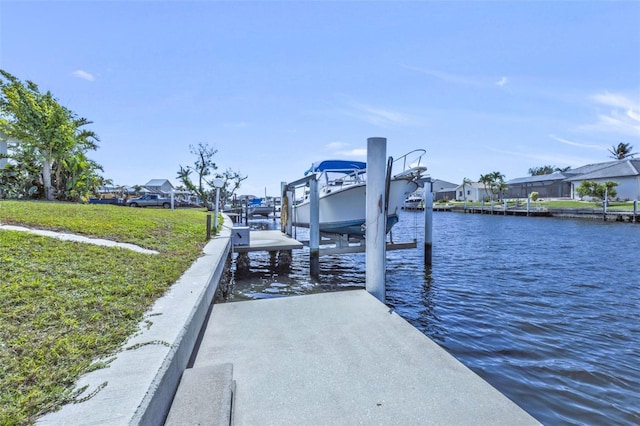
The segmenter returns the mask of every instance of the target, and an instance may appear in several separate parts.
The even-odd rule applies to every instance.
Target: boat
[[[403,209],[408,210],[417,210],[422,208],[423,198],[419,196],[415,195],[410,195],[410,196],[406,198],[403,204]]]
[[[339,234],[362,238],[366,231],[366,162],[343,160],[325,160],[314,163],[305,175],[312,173],[316,175],[319,195],[319,222],[320,232],[326,234]],[[422,162],[422,156],[427,152],[422,149],[409,152],[393,161],[390,175],[386,230],[387,233],[399,221],[398,212],[403,205],[404,200],[420,186],[420,181],[427,169]],[[306,187],[304,196],[293,205],[292,222],[293,226],[309,227],[310,217],[310,203],[308,189]]]
[[[277,201],[270,197],[266,197],[264,198],[254,198],[248,206],[248,212],[250,216],[263,216],[268,217],[269,215],[277,213],[279,210],[279,206]]]

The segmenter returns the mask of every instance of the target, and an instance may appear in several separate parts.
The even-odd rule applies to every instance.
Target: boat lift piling
[[[433,201],[432,182],[430,176],[424,179],[424,204],[425,208],[424,221],[424,262],[425,266],[432,266],[432,245],[433,237],[432,233],[433,213]]]
[[[309,238],[310,260],[310,275],[313,277],[319,277],[320,238],[319,215],[319,193],[317,180],[313,174],[313,178],[309,182],[310,218]]]
[[[287,207],[287,223],[285,226],[287,235],[291,237],[292,223],[292,206],[295,200],[293,200],[293,190],[298,186],[305,184],[309,185],[310,216],[309,233],[310,265],[310,275],[314,277],[319,276],[320,240],[319,211],[319,193],[316,175],[312,174],[308,176],[287,184],[283,182],[280,184],[284,187],[283,194],[290,194],[291,199]]]
[[[367,179],[366,202],[366,239],[366,290],[383,303],[385,303],[386,269],[386,225],[387,215],[385,211],[386,199],[385,189],[386,183],[386,138],[374,137],[367,140]]]

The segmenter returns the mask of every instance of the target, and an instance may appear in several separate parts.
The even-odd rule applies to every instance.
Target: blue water
[[[393,235],[396,242],[418,238],[418,249],[387,252],[387,302],[404,318],[544,424],[640,424],[640,224],[583,220],[482,215],[434,212],[433,229],[433,267],[425,268],[423,264],[423,212],[402,212],[400,223],[394,227]],[[252,271],[248,278],[236,280],[233,300],[240,300],[338,290],[365,286],[365,254],[321,257],[320,277],[313,279],[308,276],[308,251],[294,251],[292,270],[286,274],[273,272],[266,254],[252,254]],[[269,219],[253,224],[266,229],[276,226]]]

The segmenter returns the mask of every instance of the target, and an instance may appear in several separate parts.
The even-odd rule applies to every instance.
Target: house
[[[152,179],[143,186],[148,190],[153,193],[163,194],[164,195],[169,196],[175,188],[174,187],[169,180],[165,179]]]
[[[619,183],[615,189],[617,193],[616,198],[622,200],[640,200],[640,159],[625,159],[583,166],[569,171],[570,175],[566,180],[571,186],[571,198],[576,199],[580,198],[575,191],[580,185],[583,180],[589,180],[601,184],[607,181],[613,181]]]
[[[590,180],[601,184],[607,181],[613,181],[618,183],[616,190],[618,200],[640,200],[640,159],[626,159],[586,165],[560,173],[532,176],[514,179],[507,182],[509,198],[528,198],[532,192],[537,192],[541,198],[566,198],[579,199],[576,190],[583,180]]]
[[[566,172],[562,173],[557,172],[550,174],[531,176],[513,179],[505,183],[508,185],[507,198],[528,198],[532,192],[537,192],[540,198],[566,198],[571,197],[572,192],[571,183],[566,180],[570,175]]]
[[[16,139],[12,138],[1,132],[0,133],[0,169],[4,168],[8,163],[8,159],[5,157],[8,153],[9,144],[15,145],[20,142]]]
[[[472,182],[459,185],[455,188],[455,197],[456,201],[483,201],[492,197],[492,193],[490,188],[485,188],[484,184],[477,182]]]
[[[431,182],[431,189],[434,195],[434,201],[445,200],[451,200],[455,199],[456,195],[456,190],[457,184],[437,179],[436,179]]]
[[[6,158],[7,152],[7,145],[6,141],[0,140],[0,169],[4,168],[8,162],[8,159]]]

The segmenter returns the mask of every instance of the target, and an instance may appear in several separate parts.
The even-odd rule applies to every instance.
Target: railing
[[[426,154],[426,149],[415,149],[393,160],[393,173],[397,175],[412,169],[420,168],[424,168],[426,171],[426,165],[423,161],[422,157]]]

